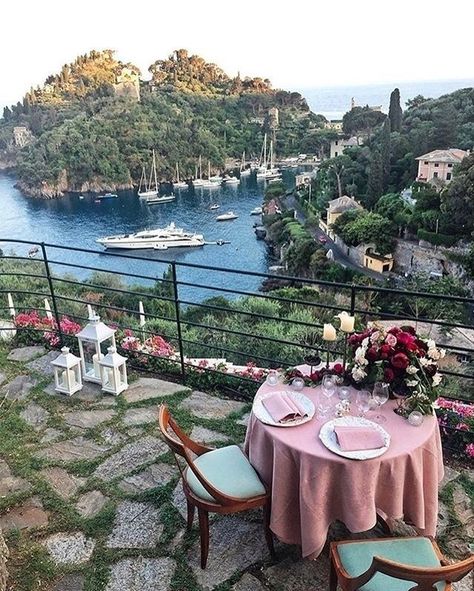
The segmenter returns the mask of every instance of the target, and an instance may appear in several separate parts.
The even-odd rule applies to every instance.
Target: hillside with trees
[[[311,113],[305,100],[299,93],[272,89],[268,79],[229,77],[219,67],[183,50],[176,51],[168,59],[155,61],[149,68],[152,77],[149,82],[141,80],[139,70],[132,64],[117,61],[112,50],[100,52],[93,51],[64,66],[58,74],[49,76],[42,87],[30,90],[17,105],[5,108],[0,124],[0,160],[14,162],[20,188],[27,194],[43,197],[57,197],[68,191],[94,191],[130,188],[138,183],[143,165],[149,164],[152,148],[156,151],[159,178],[164,181],[171,180],[176,163],[180,163],[183,177],[192,177],[198,156],[210,161],[213,169],[223,169],[227,158],[240,158],[244,149],[248,155],[259,155],[264,133],[270,130],[271,120],[269,111],[273,106],[279,109],[279,126],[276,149],[279,155],[284,156],[295,150],[323,125],[324,118]],[[137,84],[140,100],[119,93],[120,80],[124,73]],[[14,127],[24,126],[32,136],[26,146],[15,146],[12,139]]]

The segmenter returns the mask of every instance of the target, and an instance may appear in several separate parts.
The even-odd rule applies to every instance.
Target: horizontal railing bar
[[[117,311],[123,311],[132,312],[135,316],[139,316],[141,314],[137,311],[134,311],[107,304],[95,303],[90,305],[94,308],[100,308],[109,309]],[[149,313],[145,315],[149,318],[168,321],[176,324],[176,319]],[[69,316],[73,318],[81,319],[88,322],[89,318],[80,316],[67,312],[61,312],[61,314]],[[71,301],[71,299],[64,296],[57,295],[56,297],[59,299],[65,299]],[[84,303],[84,300],[72,299],[72,301],[80,303]],[[114,323],[118,325],[117,321]]]
[[[355,308],[354,313],[363,315],[374,316],[378,316],[382,318],[397,320],[403,320],[415,322],[419,323],[432,324],[439,326],[443,326],[451,328],[463,328],[467,329],[474,330],[474,325],[468,325],[460,323],[459,322],[455,323],[434,319],[404,315],[399,315],[383,312],[363,311]]]
[[[21,290],[17,289],[0,289],[0,293],[10,293],[13,297],[13,294],[18,294],[31,295],[45,298],[46,297],[51,297],[51,293],[42,293],[38,292]]]
[[[45,275],[32,274],[28,273],[16,272],[8,272],[0,271],[0,276],[16,276],[14,277],[24,276],[30,278],[43,279],[47,280],[47,276]]]
[[[85,283],[67,279],[55,277],[52,277],[53,282],[57,282],[66,283],[72,285],[76,285],[93,289],[103,290],[118,293],[140,297],[149,298],[168,301],[174,301],[174,299],[169,297],[163,296],[159,296],[156,294],[149,294],[141,292],[137,292],[123,289],[97,285],[98,284]]]
[[[260,334],[255,334],[243,332],[238,331],[226,328],[203,324],[193,322],[182,319],[180,323],[192,326],[208,330],[214,330],[228,334],[233,334],[239,336],[250,338],[255,338],[271,342],[279,343],[297,347],[302,347],[313,350],[320,350],[323,345],[317,346],[313,346],[295,342],[272,337],[268,337]]]
[[[153,281],[157,281],[165,283],[172,283],[172,280],[168,279],[149,276],[108,269],[104,269],[99,267],[96,267],[74,263],[63,262],[55,260],[48,259],[49,265],[60,265],[69,267],[95,271],[110,274],[121,275],[135,278],[139,279],[143,279]]]

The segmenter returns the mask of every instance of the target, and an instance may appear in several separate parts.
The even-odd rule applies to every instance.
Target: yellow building
[[[346,195],[344,195],[336,199],[329,201],[327,211],[327,225],[329,229],[339,216],[346,211],[353,209],[363,209],[361,205],[353,198]]]
[[[372,247],[368,247],[365,252],[364,257],[364,266],[374,271],[381,273],[391,272],[394,263],[392,254],[381,255],[375,251]]]

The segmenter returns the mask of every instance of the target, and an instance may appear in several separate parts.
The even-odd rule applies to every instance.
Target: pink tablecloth
[[[377,513],[383,517],[400,518],[414,525],[427,535],[435,535],[438,506],[438,485],[443,476],[442,450],[437,422],[433,416],[426,417],[421,427],[413,427],[404,419],[393,412],[394,403],[390,400],[382,409],[388,421],[382,426],[391,434],[391,444],[387,452],[378,458],[361,461],[347,459],[331,453],[320,441],[318,433],[323,423],[314,418],[304,425],[287,428],[267,426],[251,415],[246,437],[245,447],[251,463],[272,492],[271,529],[284,543],[301,545],[303,556],[316,557],[323,549],[330,524],[336,520],[342,521],[351,532],[366,531],[376,525]],[[319,388],[304,388],[303,393],[316,403]],[[256,395],[282,388],[264,384]]]

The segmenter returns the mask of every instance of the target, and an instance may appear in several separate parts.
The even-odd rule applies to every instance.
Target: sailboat
[[[153,149],[152,154],[152,165],[150,171],[150,176],[148,181],[144,165],[142,169],[142,174],[138,191],[139,198],[143,198],[154,197],[158,196],[159,191],[157,179],[155,151]],[[144,190],[141,189],[144,187]]]
[[[257,178],[265,178],[267,170],[267,135],[265,132],[259,163],[256,174]]]
[[[207,179],[202,181],[203,184],[201,186],[204,188],[218,188],[222,179],[221,177],[211,177],[211,173],[210,160],[208,163],[208,177]],[[220,179],[217,181],[212,179]]]
[[[279,169],[274,165],[274,159],[273,142],[271,139],[270,143],[269,154],[270,156],[268,162],[267,160],[266,139],[267,137],[265,133],[264,145],[263,150],[264,159],[263,157],[263,164],[257,171],[257,179],[262,179],[267,180],[274,179],[278,179],[281,177],[281,173]]]
[[[200,155],[199,157],[199,179],[198,176],[198,166],[196,166],[195,171],[195,178],[192,182],[193,186],[196,187],[202,187],[204,183],[203,184],[202,175],[202,159]]]
[[[245,168],[245,151],[243,151],[242,156],[242,158],[240,168],[240,176],[247,176],[251,174],[251,168]]]
[[[186,182],[182,181],[180,181],[179,170],[179,165],[180,164],[176,163],[176,182],[173,182],[173,187],[177,189],[186,188],[188,187],[188,184]]]

